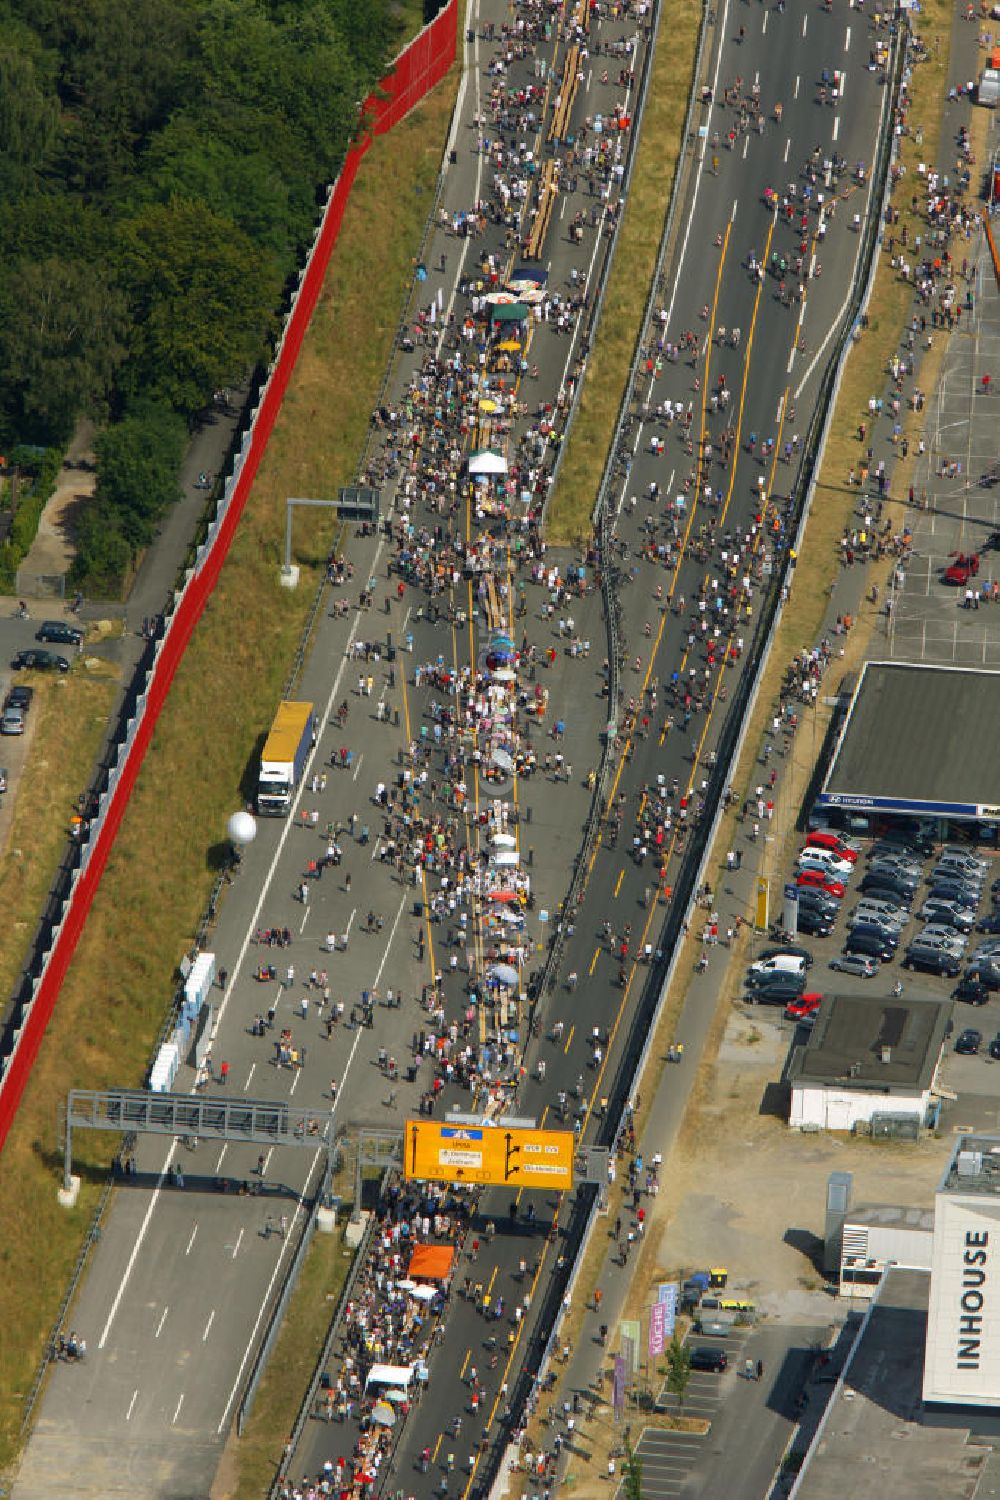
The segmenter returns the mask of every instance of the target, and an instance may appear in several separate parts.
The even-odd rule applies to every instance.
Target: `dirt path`
[[[89,420],[81,420],[69,447],[53,493],[45,506],[40,519],[36,536],[21,566],[22,577],[66,576],[76,554],[72,542],[72,521],[77,507],[93,496],[96,475],[91,467],[82,470],[78,465],[82,462],[92,465],[94,426]]]

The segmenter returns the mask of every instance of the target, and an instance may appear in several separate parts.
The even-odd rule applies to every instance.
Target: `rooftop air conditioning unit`
[[[956,1160],[956,1167],[957,1175],[961,1177],[971,1177],[979,1175],[983,1168],[983,1154],[979,1151],[966,1150],[958,1153]]]

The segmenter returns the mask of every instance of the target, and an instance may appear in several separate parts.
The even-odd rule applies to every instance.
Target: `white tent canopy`
[[[468,469],[470,474],[507,474],[507,463],[503,455],[490,450],[481,450],[469,456]]]
[[[408,1389],[413,1376],[413,1367],[375,1364],[368,1373],[366,1381],[366,1389],[375,1385]]]

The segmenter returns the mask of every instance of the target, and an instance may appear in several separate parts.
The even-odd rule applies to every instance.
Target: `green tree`
[[[121,227],[121,273],[135,324],[126,377],[127,390],[163,397],[174,409],[190,414],[203,405],[216,387],[233,380],[259,356],[278,296],[281,281],[274,259],[259,249],[227,219],[190,200],[174,199],[168,204],[152,204]]]
[[[625,1500],[643,1500],[642,1491],[642,1464],[627,1436],[624,1443],[625,1451],[625,1461],[623,1465],[623,1487]]]
[[[0,156],[0,186],[6,194],[31,184],[32,177],[46,162],[56,142],[59,123],[59,102],[55,88],[55,58],[43,52],[33,34],[24,27],[5,27],[0,52],[0,137],[4,144]]]
[[[97,472],[95,499],[115,520],[115,527],[134,551],[151,542],[159,516],[179,498],[178,474],[186,437],[184,422],[170,411],[148,404],[98,435],[94,444]]]
[[[682,1409],[691,1374],[691,1359],[689,1351],[675,1333],[666,1352],[667,1362],[667,1389],[677,1397],[678,1404]]]
[[[124,355],[126,311],[123,297],[100,268],[77,261],[49,257],[38,261],[21,261],[5,273],[0,291],[0,359],[12,417],[22,436],[38,441],[62,442],[68,437],[81,410],[101,411]]]

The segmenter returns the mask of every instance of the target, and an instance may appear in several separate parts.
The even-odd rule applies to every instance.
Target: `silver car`
[[[4,709],[0,721],[0,734],[7,736],[13,736],[22,735],[25,730],[25,724],[23,712],[19,707],[9,707]]]

